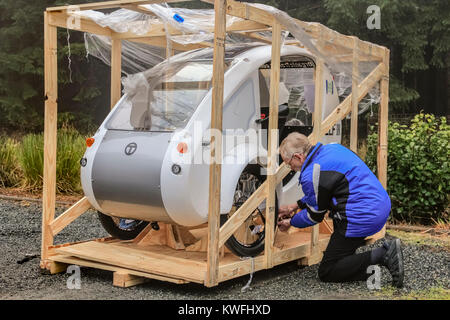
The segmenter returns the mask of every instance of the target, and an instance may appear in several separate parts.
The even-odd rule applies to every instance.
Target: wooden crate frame
[[[209,287],[216,286],[223,281],[294,260],[309,265],[319,262],[329,240],[332,229],[327,221],[305,230],[292,230],[287,233],[276,233],[274,224],[275,202],[275,188],[290,171],[286,163],[277,168],[277,140],[269,138],[268,178],[256,191],[221,228],[219,223],[221,172],[221,165],[211,161],[210,172],[208,223],[202,227],[208,232],[199,238],[194,238],[190,230],[182,230],[177,226],[162,224],[162,229],[157,233],[148,227],[133,241],[120,241],[116,239],[97,239],[85,242],[54,245],[54,237],[62,230],[91,207],[86,196],[55,219],[57,119],[58,86],[57,73],[57,27],[112,37],[111,80],[111,108],[121,98],[121,50],[122,40],[141,42],[166,48],[166,31],[163,24],[140,36],[129,33],[117,33],[109,28],[104,28],[89,20],[81,18],[79,26],[69,26],[71,10],[91,10],[113,8],[123,8],[151,14],[143,5],[165,2],[178,2],[186,0],[122,0],[49,8],[44,13],[45,91],[44,163],[41,261],[40,267],[54,273],[64,271],[68,264],[73,264],[114,271],[114,285],[121,286],[135,285],[148,278],[180,283],[197,282]],[[379,112],[378,177],[385,189],[387,185],[387,139],[389,64],[389,49],[363,41],[355,37],[338,34],[322,25],[295,20],[309,36],[318,40],[318,50],[325,56],[346,53],[348,62],[353,62],[352,93],[322,122],[321,115],[324,61],[320,58],[316,59],[315,82],[315,97],[314,130],[310,137],[313,145],[337,123],[351,113],[351,150],[357,151],[358,102],[380,81],[381,99]],[[280,75],[281,32],[285,28],[272,14],[247,4],[229,0],[202,0],[214,4],[215,12],[213,73],[213,95],[211,121],[211,128],[222,130],[225,37],[227,32],[239,32],[272,45],[269,129],[278,129],[278,86]],[[224,244],[263,200],[267,200],[267,221],[264,253],[250,261],[240,259],[225,251]],[[358,84],[358,61],[378,61],[378,66]],[[214,135],[211,139],[211,159],[221,158],[221,140],[214,141]],[[203,47],[211,47],[211,43],[200,43],[183,46],[172,42],[173,49],[185,51]],[[226,28],[225,19],[227,14],[245,19]],[[272,39],[265,39],[255,32],[264,30],[272,32]],[[131,251],[148,262],[144,269],[140,260],[132,259]],[[373,241],[384,236],[384,229],[367,240]],[[170,26],[168,32],[172,35],[181,34]],[[114,252],[114,255],[103,254],[97,258],[98,252]],[[303,46],[299,41],[291,41],[287,44]]]

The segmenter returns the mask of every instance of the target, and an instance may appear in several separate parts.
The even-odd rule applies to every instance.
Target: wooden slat
[[[321,24],[308,23],[308,25],[315,25],[316,29],[314,30],[310,29],[310,27],[306,27],[305,31],[309,32],[312,37],[317,38],[321,33],[324,41],[330,43],[338,49],[342,46],[346,50],[350,49],[353,50],[354,41],[352,36],[346,36],[339,33]],[[374,57],[379,58],[383,58],[384,47],[371,43],[363,41],[359,41],[359,51],[365,55]],[[300,25],[305,26],[307,23],[297,21]]]
[[[235,257],[231,257],[231,260],[228,254],[228,258],[226,255],[221,263],[218,276],[220,282],[221,282],[238,277],[249,274],[252,270],[252,260],[250,259],[240,260]],[[252,258],[254,263],[253,270],[255,272],[261,270],[265,268],[265,256],[260,256]]]
[[[167,46],[166,36],[155,36],[155,37],[145,38],[134,38],[126,39],[129,41],[138,43],[142,43],[162,48],[166,48]],[[172,42],[172,48],[178,51],[187,51],[209,47],[209,44],[207,47],[204,43],[190,44],[183,45],[175,42]]]
[[[272,27],[274,21],[273,16],[269,13],[263,10],[244,3],[229,0],[227,3],[227,14],[239,17],[244,19],[253,21],[261,23]]]
[[[338,49],[341,47],[349,49],[353,49],[353,41],[351,37],[343,35],[328,28],[318,23],[310,23],[292,18],[298,24],[313,38],[319,38],[322,33],[323,37],[323,40],[332,44]],[[228,0],[227,3],[227,14],[234,16],[268,25],[272,25],[273,18],[272,14],[264,10],[255,7],[250,4],[241,3],[236,1]],[[384,47],[367,42],[360,41],[360,49],[365,55],[381,58],[384,54]],[[211,3],[213,0],[203,0],[201,1]]]
[[[387,152],[388,138],[387,134],[388,130],[388,115],[389,93],[389,50],[386,49],[385,56],[383,60],[383,75],[380,86],[381,96],[379,113],[378,144],[377,168],[378,172],[378,177],[380,181],[385,189],[387,188]]]
[[[91,206],[87,198],[85,196],[62,214],[52,221],[50,228],[54,237],[60,232],[68,225],[88,210]]]
[[[301,259],[300,263],[304,263],[304,259],[309,260],[310,257],[315,257],[310,255],[311,247],[310,243],[307,243],[303,245],[298,245],[289,249],[285,249],[279,252],[276,252],[274,261],[274,265],[282,264],[290,261],[297,260]],[[317,243],[318,250],[315,256],[320,256],[327,246],[329,242],[329,236],[325,237],[321,236]],[[320,262],[316,260],[314,264]]]
[[[85,267],[93,268],[110,271],[117,272],[127,273],[134,276],[163,281],[171,282],[177,284],[183,284],[188,283],[188,281],[180,279],[171,278],[149,273],[140,272],[135,270],[127,269],[122,268],[92,261],[82,259],[75,257],[64,255],[59,254],[49,258],[53,261],[63,263],[67,265],[77,265]]]
[[[44,15],[44,68],[45,90],[45,104],[44,127],[44,161],[43,184],[42,240],[41,247],[41,260],[48,259],[48,246],[53,245],[53,235],[49,224],[53,221],[55,215],[56,171],[57,121],[58,80],[57,75],[57,32],[56,27],[49,25],[49,18],[47,12]]]
[[[273,265],[272,258],[275,224],[274,226],[275,213],[276,171],[278,164],[278,120],[279,98],[280,70],[281,42],[281,25],[275,21],[272,28],[272,44],[271,63],[270,90],[270,101],[268,135],[268,158],[267,193],[265,237],[265,264],[266,268],[271,268]]]
[[[350,148],[353,152],[357,153],[358,129],[358,113],[359,111],[358,106],[359,102],[358,97],[358,90],[359,68],[359,40],[355,36],[354,41],[353,55],[352,68],[352,97],[351,102],[352,106],[351,117],[350,143]]]
[[[141,284],[148,281],[146,278],[133,275],[126,271],[115,271],[113,274],[113,285],[117,287],[120,287],[125,288]]]
[[[211,159],[209,183],[208,231],[207,273],[206,274],[205,285],[209,288],[218,284],[219,239],[220,215],[221,174],[221,161],[217,163],[216,159],[222,159],[222,137],[216,137],[211,134]],[[216,0],[214,5],[215,11],[215,32],[213,66],[212,93],[211,129],[222,132],[223,100],[224,94],[225,47],[226,27],[226,0]]]
[[[147,15],[153,16],[157,17],[156,16],[152,11],[145,7],[141,5],[135,4],[130,4],[126,5],[121,5],[121,8],[146,14]]]
[[[380,85],[381,96],[379,113],[378,142],[377,167],[378,179],[386,190],[387,188],[387,167],[388,145],[388,120],[389,98],[389,73],[390,51],[386,48],[382,65],[384,70]],[[372,243],[379,239],[384,238],[386,230],[386,224],[379,232],[367,238],[367,243]]]
[[[114,32],[112,35],[113,38],[118,39],[137,39],[159,37],[166,37],[166,27],[164,23],[156,23],[152,25],[151,30],[146,33],[139,35],[137,35],[131,31],[122,33],[118,33]],[[257,22],[251,21],[240,21],[238,20],[232,24],[227,28],[227,32],[231,32],[253,30],[267,30],[266,26]],[[169,25],[167,31],[171,36],[188,35],[191,33],[182,31],[173,27]],[[205,28],[204,32],[214,32],[214,28]]]
[[[65,28],[78,31],[91,33],[94,34],[107,36],[111,37],[112,32],[109,28],[105,28],[98,25],[93,21],[85,18],[79,18],[79,25],[75,24],[72,27],[68,22],[72,21],[73,18],[65,12],[48,12],[50,25],[58,27]]]
[[[323,113],[323,103],[325,79],[324,78],[324,61],[320,58],[316,58],[315,81],[315,98],[313,118],[313,130],[312,135],[314,144],[320,140],[321,136],[321,129]],[[319,249],[318,247],[319,231],[319,225],[317,224],[312,227],[311,238],[310,255],[316,255]],[[320,48],[323,46],[323,42],[321,38],[318,41],[318,47]]]
[[[117,1],[109,1],[83,4],[75,5],[81,10],[96,10],[103,9],[118,8],[122,6],[129,5],[135,5],[133,4],[139,5],[152,4],[167,3],[171,3],[191,1],[192,0],[123,0]],[[57,7],[53,7],[47,8],[47,12],[56,11],[63,11],[68,10],[74,6],[59,6]]]
[[[204,283],[206,267],[205,263],[201,263],[196,260],[184,259],[173,255],[169,255],[168,252],[176,252],[175,250],[168,248],[163,252],[158,252],[150,248],[156,248],[159,246],[145,247],[141,248],[135,245],[115,243],[111,243],[107,244],[94,241],[57,249],[56,252],[62,254],[76,257],[87,260],[120,267],[133,270],[175,278],[180,278],[199,283]]]
[[[322,115],[322,110],[324,90],[324,82],[325,80],[323,76],[324,70],[324,61],[319,58],[316,60],[315,79],[315,99],[313,117],[313,131],[312,135],[315,142],[319,141],[321,136]]]
[[[302,233],[300,232],[292,235],[288,235],[284,233],[277,237],[273,254],[273,266],[279,265],[291,261],[297,260],[308,256],[310,251],[309,233]],[[242,260],[235,256],[228,254],[221,260],[219,270],[219,280],[220,282],[249,274],[252,270],[252,259],[246,259]],[[254,272],[265,269],[265,255],[261,255],[253,258],[253,270]],[[321,233],[318,244],[319,252],[325,250],[329,240],[329,235],[322,235]],[[283,249],[277,249],[280,245]]]
[[[122,94],[121,84],[122,66],[122,44],[121,40],[117,39],[111,39],[111,99],[110,104],[111,110],[115,106],[120,99]]]
[[[219,244],[220,248],[228,239],[242,224],[259,205],[263,202],[267,195],[267,182],[265,181],[247,200],[227,221],[220,229]]]

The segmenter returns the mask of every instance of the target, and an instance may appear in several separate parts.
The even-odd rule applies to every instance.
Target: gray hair
[[[304,135],[297,132],[293,132],[288,135],[282,142],[279,148],[279,151],[283,158],[287,159],[291,159],[295,153],[302,154],[306,156],[312,147],[312,145],[308,138]]]

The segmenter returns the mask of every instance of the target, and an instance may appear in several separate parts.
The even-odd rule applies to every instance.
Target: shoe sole
[[[399,279],[397,283],[395,283],[395,286],[399,288],[401,288],[403,287],[404,275],[404,271],[403,256],[401,248],[401,243],[400,239],[396,239],[395,242],[396,250],[396,254],[398,259],[399,271]]]

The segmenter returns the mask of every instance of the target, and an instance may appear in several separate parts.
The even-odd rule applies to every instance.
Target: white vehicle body
[[[92,206],[104,214],[117,217],[149,221],[160,221],[174,223],[184,226],[196,226],[208,221],[210,136],[212,90],[208,88],[206,93],[182,128],[174,130],[150,131],[127,130],[127,125],[117,131],[114,126],[121,121],[133,122],[133,111],[129,96],[123,96],[102,124],[94,137],[95,143],[84,153],[85,165],[81,169],[81,179],[84,192]],[[225,75],[223,121],[224,140],[221,183],[220,213],[225,214],[231,210],[234,194],[239,177],[249,163],[266,164],[267,154],[265,149],[266,137],[256,120],[261,119],[261,66],[271,61],[271,46],[251,47],[235,56]],[[339,103],[339,98],[332,76],[326,67],[324,73],[325,89],[323,93],[323,118],[330,114]],[[279,205],[295,203],[303,194],[298,182],[299,174],[297,172],[287,184],[278,186],[277,191]],[[303,57],[314,61],[315,59],[307,50],[294,46],[282,46],[281,58],[292,57]],[[258,136],[258,144],[249,138],[237,139],[230,143],[228,131],[237,129],[241,132],[256,132]],[[322,143],[341,143],[340,127],[321,139]],[[285,85],[280,92],[280,105],[291,100]],[[181,141],[187,145],[187,153],[181,153],[176,149]],[[177,174],[173,173],[173,164],[182,170]],[[308,90],[314,92],[314,86],[309,86]]]

